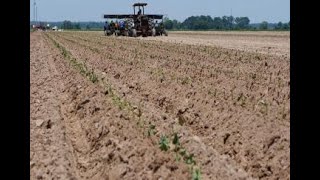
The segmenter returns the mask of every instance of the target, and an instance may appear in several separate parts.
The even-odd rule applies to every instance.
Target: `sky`
[[[35,0],[37,8],[37,16],[39,21],[62,21],[66,20],[75,21],[104,21],[103,14],[129,14],[133,13],[133,9],[132,4],[138,2],[145,2],[149,4],[145,7],[145,14],[163,14],[172,19],[176,19],[181,22],[190,16],[205,15],[209,15],[212,17],[221,17],[225,15],[231,15],[235,17],[249,17],[251,23],[258,23],[265,21],[272,23],[280,22],[288,22],[290,19],[290,0],[196,0],[143,0],[139,1],[135,0]],[[34,0],[30,0],[30,20],[34,20],[34,5],[33,7]]]

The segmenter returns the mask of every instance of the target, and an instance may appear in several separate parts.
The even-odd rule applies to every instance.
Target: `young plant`
[[[89,71],[89,80],[93,82],[94,83],[96,83],[98,81],[98,77],[94,72],[94,71],[93,69],[90,73]]]
[[[194,155],[192,154],[188,155],[186,155],[185,158],[185,162],[188,164],[196,164],[195,160],[193,158]]]
[[[179,150],[179,154],[182,156],[185,156],[186,154],[186,150],[183,148]]]
[[[169,144],[168,138],[165,136],[161,136],[159,143],[160,147],[160,148],[162,151],[166,151],[169,150],[170,147]]]
[[[178,133],[174,133],[173,144],[177,146],[181,145],[180,144],[179,138],[177,134]]]
[[[201,174],[199,169],[195,169],[192,174],[192,180],[200,180],[201,178]]]

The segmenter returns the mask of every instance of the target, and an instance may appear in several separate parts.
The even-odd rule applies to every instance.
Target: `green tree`
[[[280,30],[283,29],[283,23],[281,21],[279,22],[278,23],[275,27],[276,30]]]
[[[173,21],[168,18],[164,18],[163,22],[164,20],[164,25],[165,29],[172,29],[173,27]]]
[[[236,17],[235,20],[235,25],[237,29],[248,29],[249,27],[249,25],[250,21],[248,17]]]
[[[73,29],[81,29],[81,28],[79,23],[76,23],[73,25]]]
[[[228,16],[230,17],[227,17],[229,28],[229,29],[233,29],[234,27],[234,17],[232,16]]]
[[[232,16],[223,16],[222,19],[224,29],[229,29],[229,30],[233,29],[234,25],[234,17]]]
[[[173,29],[181,29],[181,23],[179,21],[175,20],[172,21],[173,25]]]
[[[195,22],[195,18],[197,17],[194,16],[190,16],[192,17],[187,17],[189,18],[185,19],[183,23],[182,23],[185,29],[192,29],[193,27],[193,23]]]
[[[289,30],[290,28],[289,23],[284,23],[282,29],[285,30]]]
[[[213,19],[213,23],[212,28],[214,29],[218,29],[219,30],[224,28],[224,25],[221,17],[216,17]]]
[[[267,30],[268,28],[268,22],[266,21],[264,21],[260,24],[259,29],[263,30]]]
[[[187,18],[182,24],[183,27],[187,29],[198,30],[202,30],[211,29],[213,26],[213,20],[210,16],[206,16],[202,15],[203,16],[192,16]]]
[[[60,28],[65,29],[72,29],[73,27],[72,22],[67,20],[65,20],[64,22],[63,20],[62,27]]]

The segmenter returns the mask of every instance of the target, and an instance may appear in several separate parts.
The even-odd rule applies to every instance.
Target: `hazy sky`
[[[136,2],[147,2],[148,4],[145,10],[145,13],[154,14],[165,14],[171,19],[175,19],[182,21],[188,17],[194,15],[209,15],[212,17],[227,15],[232,15],[236,17],[243,16],[249,17],[251,23],[255,23],[264,21],[273,22],[288,22],[290,19],[290,0],[196,0],[143,0],[139,1],[133,0],[36,0],[38,15],[38,20],[45,21],[61,21],[65,20],[78,21],[103,21],[102,14],[113,14],[117,13],[128,14],[133,13],[132,4]],[[33,4],[34,0],[30,0],[30,20],[34,20],[33,9]]]

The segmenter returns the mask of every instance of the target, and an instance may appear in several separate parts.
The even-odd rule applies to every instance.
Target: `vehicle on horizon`
[[[107,21],[108,23],[108,27],[104,29],[105,35],[108,36],[115,34],[117,36],[121,35],[126,36],[136,37],[141,36],[145,37],[150,36],[156,36],[163,35],[168,36],[168,34],[164,27],[163,19],[163,15],[159,14],[145,14],[144,7],[147,6],[147,3],[134,3],[133,6],[133,14],[105,14],[103,17],[106,19],[112,19],[112,24]],[[115,25],[114,27],[113,23],[113,19],[123,21],[125,25],[126,26],[120,28],[119,25]],[[136,9],[138,9],[137,13],[136,14]],[[157,21],[159,20],[160,22]]]

